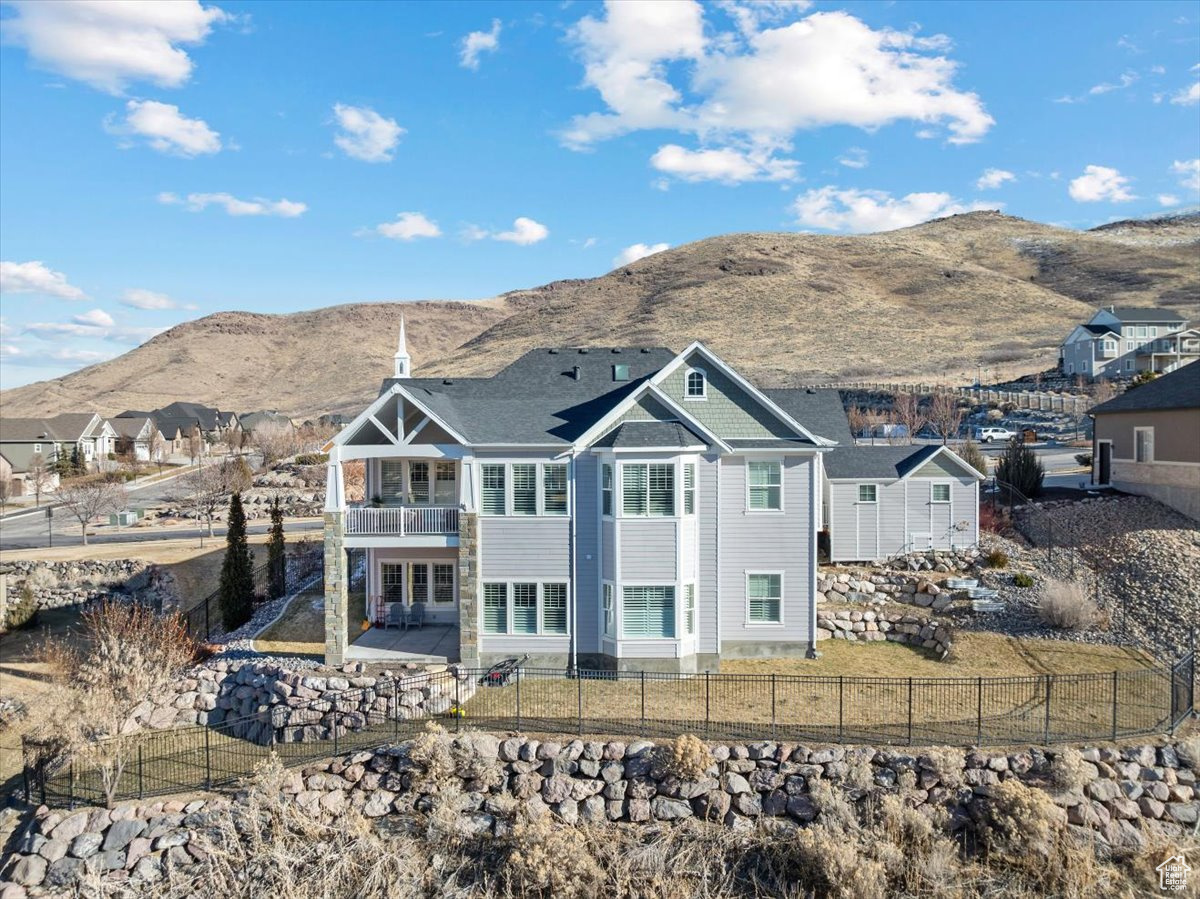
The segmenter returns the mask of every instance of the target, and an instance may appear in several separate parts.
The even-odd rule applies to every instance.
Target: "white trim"
[[[408,445],[412,443],[414,439],[427,424],[431,421],[430,417],[427,415],[422,418],[412,430],[405,435],[401,441],[402,445]]]
[[[706,369],[695,366],[689,366],[685,374],[684,385],[684,395],[683,399],[686,401],[706,401],[708,398],[708,374]],[[700,394],[694,395],[690,393],[690,378],[693,373],[701,375],[702,385],[702,389]]]
[[[871,482],[863,482],[858,484],[855,493],[855,505],[876,505],[879,501],[879,484]],[[868,500],[862,499],[861,487],[868,486],[874,488],[874,499]]]
[[[743,626],[747,628],[771,628],[782,627],[786,626],[785,603],[785,570],[743,569],[744,601],[744,621]],[[750,616],[749,578],[756,575],[772,576],[777,574],[780,583],[779,602],[779,621],[753,621]]]
[[[744,510],[746,515],[769,515],[785,513],[785,499],[784,466],[782,457],[775,459],[771,458],[747,460],[745,464],[744,493]],[[764,462],[775,462],[779,468],[779,508],[756,509],[752,508],[750,500],[750,466],[753,462],[757,463]]]
[[[692,353],[697,352],[706,358],[739,386],[757,400],[784,423],[793,428],[797,433],[810,440],[817,446],[835,446],[837,442],[814,435],[801,425],[751,383],[699,341],[694,341],[691,345],[669,362],[656,374],[648,382],[658,388]]]
[[[732,452],[731,447],[712,430],[697,420],[650,380],[643,383],[615,406],[575,441],[573,446],[576,450],[587,448],[609,430],[620,416],[625,414],[646,395],[651,395],[680,417],[680,421],[726,452]],[[563,453],[569,452],[572,447],[567,447]]]
[[[929,501],[930,505],[952,505],[953,489],[953,480],[931,480],[929,482]],[[947,498],[943,500],[936,499],[934,495],[934,488],[938,486],[943,486],[947,488]]]
[[[427,407],[416,399],[398,384],[393,384],[389,390],[382,393],[357,417],[330,441],[330,445],[348,445],[349,436],[378,411],[394,396],[402,396],[435,422],[447,434],[463,446],[469,444],[466,439]],[[385,429],[385,434],[391,433]]]

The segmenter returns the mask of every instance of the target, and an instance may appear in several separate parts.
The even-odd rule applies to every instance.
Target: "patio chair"
[[[424,603],[414,603],[409,610],[408,619],[408,625],[419,629],[423,627],[425,612],[425,607]]]
[[[400,602],[389,603],[386,621],[384,627],[386,629],[394,626],[403,629],[407,629],[407,622],[404,605]]]

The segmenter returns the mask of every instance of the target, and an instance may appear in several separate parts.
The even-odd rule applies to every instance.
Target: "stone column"
[[[480,662],[478,637],[479,625],[479,570],[478,566],[479,550],[479,528],[477,514],[462,511],[459,516],[459,545],[458,568],[460,649],[460,662],[467,667],[478,667]]]
[[[349,577],[348,562],[343,540],[345,513],[326,511],[324,515],[324,575],[325,597],[325,661],[327,665],[342,665],[345,660],[345,654],[348,641],[348,583]]]

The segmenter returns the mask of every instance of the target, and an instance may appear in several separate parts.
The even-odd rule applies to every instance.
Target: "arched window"
[[[702,399],[706,398],[707,392],[707,384],[706,373],[701,369],[692,369],[687,372],[686,379],[685,398],[690,399]]]

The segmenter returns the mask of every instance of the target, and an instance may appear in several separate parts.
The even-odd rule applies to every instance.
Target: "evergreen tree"
[[[77,443],[73,448],[70,461],[71,473],[76,475],[85,473],[85,465]]]
[[[230,501],[226,541],[227,547],[221,570],[219,590],[219,599],[222,618],[226,630],[235,630],[251,618],[254,591],[253,568],[253,558],[248,546],[246,536],[246,521],[240,493],[234,493]]]
[[[1034,452],[1019,437],[1012,440],[997,465],[996,475],[999,480],[1010,485],[1026,497],[1034,498],[1040,494],[1045,473],[1044,468]]]
[[[987,462],[986,458],[979,448],[978,444],[971,440],[967,440],[962,446],[959,452],[961,458],[985,477],[989,475]]]
[[[283,596],[286,591],[286,563],[283,512],[277,497],[270,510],[271,526],[268,548],[268,597],[274,599]]]

